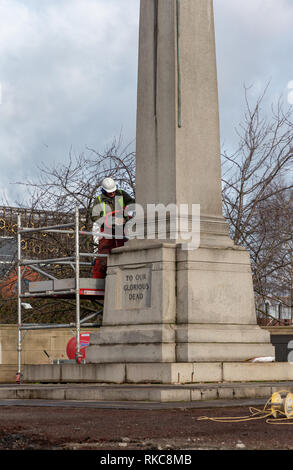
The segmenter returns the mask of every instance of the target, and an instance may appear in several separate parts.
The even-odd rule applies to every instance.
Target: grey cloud
[[[140,0],[0,0],[0,81],[3,87],[3,102],[0,106],[0,187],[5,188],[12,201],[18,190],[8,184],[34,174],[36,163],[66,160],[71,145],[77,154],[87,146],[102,150],[122,128],[126,143],[135,137],[138,24]],[[267,99],[269,103],[282,94],[286,102],[287,84],[293,77],[293,71],[291,63],[293,10],[293,0],[214,0],[215,11],[220,107],[222,141],[229,145],[235,145],[234,128],[240,120],[243,109],[243,84],[256,84],[251,95],[256,97],[271,78],[271,85]]]
[[[244,107],[244,96],[243,85],[249,86],[254,85],[250,93],[251,99],[256,99],[269,81],[271,82],[268,92],[266,101],[268,106],[282,97],[286,105],[288,91],[287,87],[288,83],[293,77],[293,71],[290,58],[292,47],[293,2],[285,0],[251,0],[244,2],[232,0],[215,0],[215,13],[217,48],[221,124],[222,140],[236,145],[234,129],[242,118]]]
[[[24,2],[9,0],[0,3],[1,19],[6,22],[0,47],[0,78],[3,88],[3,101],[0,107],[1,184],[7,187],[7,182],[21,180],[35,171],[35,163],[61,160],[67,158],[71,145],[78,152],[83,150],[86,145],[100,149],[123,129],[126,139],[132,140],[135,132],[136,62],[136,51],[138,14],[133,16],[133,10],[137,9],[137,2],[123,0],[115,1],[77,0],[44,2],[41,9],[39,1]],[[7,191],[14,197],[16,189],[8,187]],[[15,16],[18,20],[12,23]]]

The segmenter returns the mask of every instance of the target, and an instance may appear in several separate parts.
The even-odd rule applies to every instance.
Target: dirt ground
[[[197,420],[201,416],[244,416],[250,414],[248,407],[229,408],[191,409],[184,408],[178,409],[141,410],[78,408],[15,406],[0,406],[0,450],[140,450],[270,450],[293,450],[293,427],[287,424],[278,426],[266,423],[265,419],[235,423],[221,423]]]

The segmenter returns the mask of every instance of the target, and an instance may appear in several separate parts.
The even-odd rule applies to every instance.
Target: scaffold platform
[[[40,296],[46,298],[46,297],[63,298],[75,298],[76,294],[76,278],[69,278],[67,279],[56,279],[41,281],[29,282],[28,287],[28,292],[25,292],[22,297],[36,297]],[[105,288],[105,279],[83,278],[79,278],[79,292],[81,299],[98,299],[100,300],[104,298]]]

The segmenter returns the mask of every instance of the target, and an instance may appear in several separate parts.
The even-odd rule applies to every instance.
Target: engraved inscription
[[[123,291],[123,304],[124,308],[143,308],[150,307],[151,293],[151,270],[148,268],[144,269],[133,269],[125,270],[123,273],[122,287]]]

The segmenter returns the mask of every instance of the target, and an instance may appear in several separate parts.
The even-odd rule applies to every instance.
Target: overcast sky
[[[18,188],[10,183],[23,180],[36,173],[36,165],[41,162],[51,163],[67,160],[70,148],[77,154],[89,147],[102,151],[112,140],[122,132],[126,144],[135,138],[139,0],[0,0],[0,180],[2,193],[6,195],[12,205],[19,196]],[[282,96],[287,103],[288,84],[293,78],[292,46],[293,0],[214,0],[215,14],[222,144],[229,147],[235,141],[234,130],[240,120],[243,109],[243,84],[254,85],[251,94],[256,97],[271,79],[267,101],[272,102]]]

